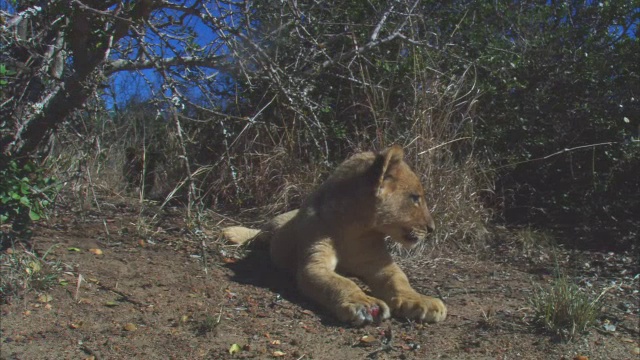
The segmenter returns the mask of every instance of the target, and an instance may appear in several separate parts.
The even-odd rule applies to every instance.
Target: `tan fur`
[[[376,154],[369,152],[357,154],[343,162],[325,182],[307,198],[301,208],[278,216],[271,220],[262,232],[242,227],[231,227],[223,230],[223,236],[235,243],[242,243],[262,235],[269,239],[271,257],[276,265],[296,275],[298,288],[308,297],[331,311],[342,321],[358,325],[388,318],[392,312],[397,317],[429,322],[438,322],[446,319],[447,309],[441,300],[419,294],[410,286],[407,277],[392,259],[387,250],[384,239],[388,235],[395,241],[406,247],[414,247],[434,226],[424,196],[424,190],[417,176],[403,160],[403,150],[396,145]],[[354,282],[341,274],[358,277],[371,288],[371,296],[362,291]]]

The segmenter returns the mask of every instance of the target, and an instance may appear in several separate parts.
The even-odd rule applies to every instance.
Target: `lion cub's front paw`
[[[337,316],[341,321],[349,323],[356,326],[359,326],[370,323],[379,322],[390,317],[390,311],[388,305],[382,300],[368,296],[363,293],[350,296],[338,305],[335,310]]]
[[[436,323],[445,320],[447,313],[447,309],[443,302],[439,299],[415,293],[409,293],[393,297],[390,304],[395,316],[431,323]]]

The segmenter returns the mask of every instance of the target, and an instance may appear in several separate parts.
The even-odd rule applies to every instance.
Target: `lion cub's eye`
[[[411,200],[414,204],[418,205],[420,204],[420,200],[421,196],[417,194],[410,194],[409,196]]]

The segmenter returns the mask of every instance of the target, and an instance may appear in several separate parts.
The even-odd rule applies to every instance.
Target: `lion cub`
[[[307,198],[301,208],[275,217],[263,231],[239,227],[223,228],[223,236],[230,242],[240,244],[257,237],[269,239],[271,257],[276,265],[296,275],[298,288],[308,297],[334,313],[340,321],[360,325],[388,318],[392,314],[398,317],[433,323],[446,319],[447,309],[441,300],[417,293],[410,285],[407,277],[390,256],[384,240],[387,235],[407,248],[413,247],[434,229],[434,222],[427,207],[422,186],[417,176],[403,160],[404,153],[400,146],[392,146],[377,154],[369,152],[357,154],[343,162],[325,182]],[[372,297],[368,295],[351,280],[341,274],[358,277],[370,287]]]

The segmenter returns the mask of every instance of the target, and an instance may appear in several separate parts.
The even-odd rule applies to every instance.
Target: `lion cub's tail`
[[[222,229],[222,234],[223,238],[230,243],[240,245],[256,239],[261,241],[268,240],[270,236],[291,221],[298,214],[299,210],[296,209],[276,216],[267,222],[264,227],[264,231],[240,226],[233,226]]]
[[[261,230],[253,229],[240,226],[233,226],[222,229],[222,235],[227,242],[235,244],[240,245],[245,243],[257,237],[261,232]]]

